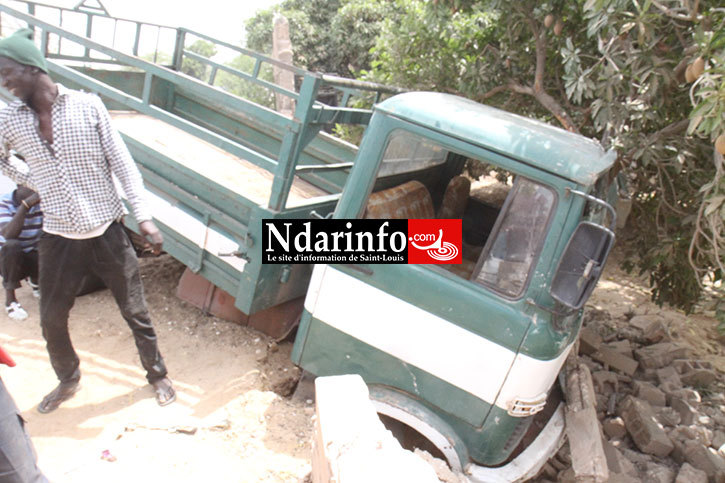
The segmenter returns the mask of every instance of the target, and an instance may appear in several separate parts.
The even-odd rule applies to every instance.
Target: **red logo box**
[[[460,264],[462,260],[462,219],[408,219],[408,264]]]

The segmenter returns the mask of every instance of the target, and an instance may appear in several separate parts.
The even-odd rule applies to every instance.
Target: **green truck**
[[[142,172],[156,220],[165,237],[165,251],[231,295],[240,311],[252,315],[304,298],[303,313],[286,321],[270,320],[270,334],[299,320],[292,356],[294,362],[313,376],[360,373],[378,410],[391,425],[409,428],[435,453],[473,481],[518,481],[533,476],[564,438],[563,408],[550,396],[562,366],[578,336],[584,304],[596,284],[614,240],[616,187],[611,174],[616,155],[581,136],[451,95],[426,92],[412,92],[309,72],[193,31],[115,18],[79,4],[74,10],[18,1],[0,7],[3,30],[14,21],[35,28],[53,78],[69,87],[96,92],[103,98]],[[324,218],[461,218],[463,263],[446,265],[372,264],[262,264],[262,220]],[[295,112],[290,117],[215,87],[217,72],[229,73],[253,85],[294,99]],[[189,39],[203,39],[252,59],[254,67],[250,72],[236,70],[188,50]],[[138,50],[149,30],[172,37],[173,55],[168,65],[140,59]],[[336,124],[365,126],[359,147],[328,134],[322,129]],[[266,65],[294,73],[298,89],[290,90],[259,76]],[[204,81],[180,73],[186,58],[208,67]],[[536,437],[526,436],[538,412],[545,411],[549,419]],[[111,42],[95,40],[100,28],[114,30]]]

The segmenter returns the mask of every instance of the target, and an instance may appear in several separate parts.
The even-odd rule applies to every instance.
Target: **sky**
[[[244,37],[243,23],[258,10],[268,8],[281,0],[119,0],[100,0],[111,16],[177,27],[185,27],[237,45],[242,44]],[[43,3],[72,9],[80,0],[40,0]],[[20,9],[17,3],[8,0],[8,6]],[[86,0],[86,4],[95,5],[96,0]]]

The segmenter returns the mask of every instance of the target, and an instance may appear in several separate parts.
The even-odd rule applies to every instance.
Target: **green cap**
[[[48,74],[46,61],[42,53],[35,45],[33,41],[33,31],[28,28],[24,28],[17,31],[4,39],[0,39],[0,56],[9,58],[21,64],[36,67]]]

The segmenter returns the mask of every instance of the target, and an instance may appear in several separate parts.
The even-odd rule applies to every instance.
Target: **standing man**
[[[0,112],[0,169],[17,183],[33,187],[39,193],[44,214],[43,231],[39,245],[41,327],[52,365],[60,381],[59,385],[43,399],[37,408],[42,414],[52,411],[78,391],[80,377],[79,360],[71,342],[68,329],[68,315],[83,277],[89,273],[98,275],[113,294],[123,317],[131,328],[147,379],[154,388],[157,402],[163,406],[175,400],[176,395],[157,345],[157,338],[147,310],[136,255],[120,222],[125,210],[113,182],[113,175],[119,180],[143,235],[153,243],[156,252],[160,251],[163,239],[148,210],[141,176],[118,132],[112,128],[108,111],[96,95],[70,90],[55,82],[49,77],[45,59],[33,42],[31,29],[23,29],[0,41],[0,76],[2,86],[19,98]],[[24,174],[7,162],[10,149],[17,152],[29,167],[29,174]]]
[[[39,297],[38,280],[38,256],[37,247],[42,227],[42,213],[38,205],[39,199],[37,193],[24,186],[18,186],[16,190],[0,197],[0,269],[6,294],[5,310],[9,317],[14,320],[25,320],[29,315],[16,299],[15,290],[21,286],[20,282],[28,277],[34,296]]]

